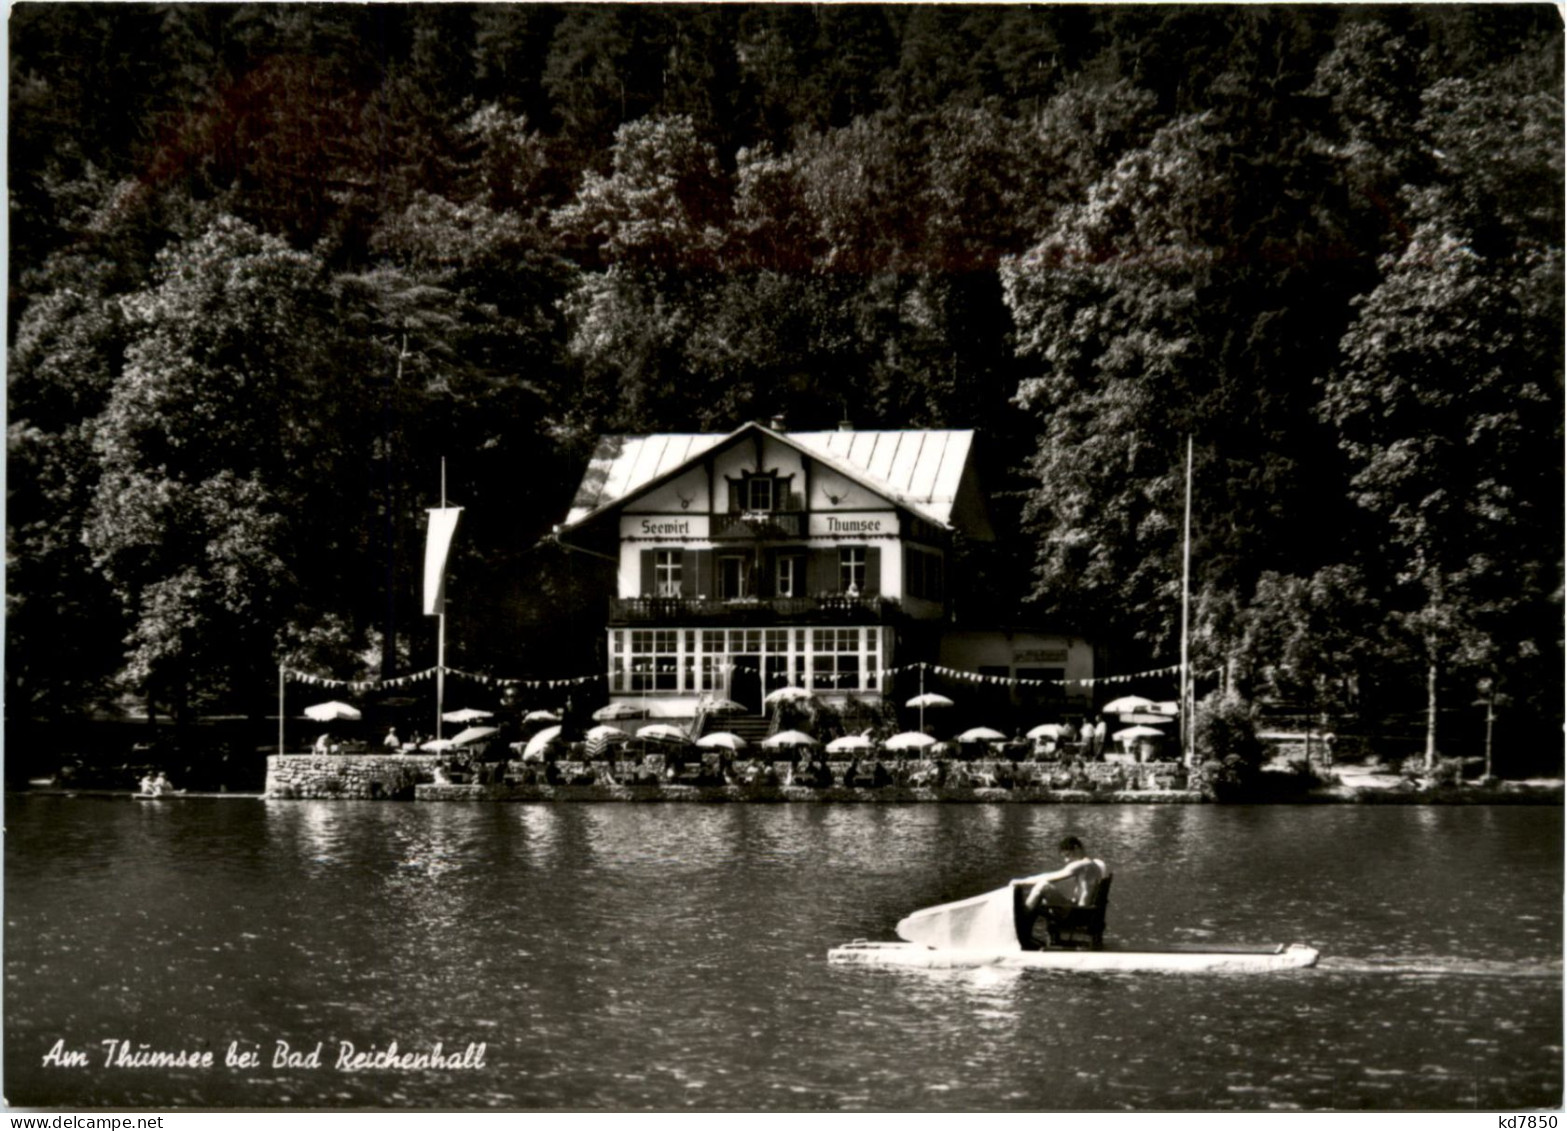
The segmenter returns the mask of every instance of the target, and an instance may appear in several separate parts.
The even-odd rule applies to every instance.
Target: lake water
[[[522,804],[412,804],[195,799],[165,803],[15,796],[7,798],[5,882],[5,1097],[22,1106],[375,1107],[637,1109],[1514,1110],[1562,1104],[1563,811],[1553,807]],[[1110,935],[1123,944],[1311,942],[1326,956],[1319,968],[1277,975],[1088,975],[1027,971],[933,972],[829,966],[826,949],[857,937],[886,938],[901,915],[1057,865],[1056,840],[1076,831],[1117,870]],[[401,1052],[473,1050],[467,1068],[338,1070],[341,1042],[383,1050],[395,1040]],[[213,1068],[104,1067],[104,1040],[216,1054]],[[272,1067],[280,1040],[296,1053],[322,1045],[321,1066]],[[43,1064],[49,1052],[90,1054],[85,1068]],[[234,1043],[257,1067],[223,1066]]]

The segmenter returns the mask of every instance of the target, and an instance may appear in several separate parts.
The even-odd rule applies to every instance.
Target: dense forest
[[[790,427],[975,427],[1000,542],[964,547],[960,618],[1072,630],[1113,646],[1127,669],[1177,655],[1185,437],[1194,437],[1194,659],[1258,702],[1295,703],[1351,726],[1402,713],[1444,750],[1493,695],[1510,741],[1560,757],[1562,669],[1563,82],[1561,13],[1553,5],[1241,6],[16,4],[10,12],[7,725],[135,698],[173,714],[266,711],[279,663],[344,678],[381,679],[434,663],[434,623],[418,606],[424,510],[446,494],[466,509],[450,581],[449,664],[505,676],[556,677],[593,671],[604,611],[595,566],[549,541],[599,434],[720,430],[783,413]]]

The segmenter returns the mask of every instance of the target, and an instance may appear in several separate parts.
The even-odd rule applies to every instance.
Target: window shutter
[[[865,558],[865,580],[862,590],[862,595],[868,597],[880,595],[880,563],[881,549],[877,547],[867,547]]]
[[[688,552],[692,560],[691,571],[691,579],[687,585],[686,594],[690,596],[711,598],[716,596],[716,589],[713,573],[713,555],[711,550],[697,550]]]
[[[689,549],[682,549],[681,554],[681,596],[687,598],[694,597],[699,593],[697,569],[698,569],[697,552]]]
[[[655,552],[651,550],[644,550],[641,554],[641,583],[640,594],[645,597],[656,596],[655,565]]]
[[[838,551],[834,548],[815,550],[811,556],[811,563],[815,568],[815,575],[812,581],[812,593],[823,592],[836,593],[842,590]]]

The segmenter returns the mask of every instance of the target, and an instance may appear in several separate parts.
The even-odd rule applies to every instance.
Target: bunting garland
[[[1129,674],[1081,679],[1043,680],[980,674],[922,662],[871,671],[869,675],[878,682],[922,668],[950,679],[977,684],[1020,687],[1113,686],[1147,679],[1176,676],[1181,668],[1176,665]],[[280,672],[285,679],[313,686],[347,689],[357,693],[408,686],[434,677],[440,669],[434,667],[392,679],[359,681],[344,680],[283,668]],[[474,681],[486,687],[516,687],[534,690],[550,690],[582,687],[608,678],[605,673],[553,680],[498,677],[446,667],[445,674]],[[654,666],[648,663],[632,663],[630,674],[670,674],[678,671],[674,664]],[[859,678],[858,672],[817,672],[814,677],[819,681]],[[747,665],[719,665],[722,671],[761,675],[761,669]],[[1218,678],[1223,668],[1192,672],[1194,678]]]

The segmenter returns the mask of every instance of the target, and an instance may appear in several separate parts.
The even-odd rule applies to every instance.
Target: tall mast
[[[435,735],[437,740],[441,739],[444,707],[445,643],[446,618],[444,588],[443,584],[438,611],[438,651],[436,675],[436,708]],[[447,506],[446,479],[446,461],[442,456],[441,465],[441,510],[445,510]]]
[[[1191,521],[1193,442],[1189,433],[1187,448],[1185,495],[1180,672],[1180,699],[1183,763],[1189,767],[1193,764],[1192,717],[1193,712],[1192,689],[1189,662],[1191,534]]]

